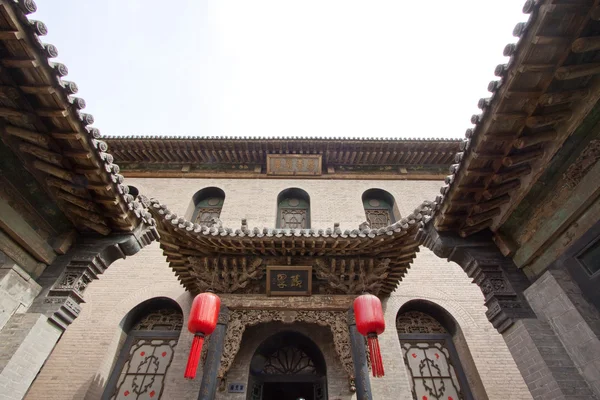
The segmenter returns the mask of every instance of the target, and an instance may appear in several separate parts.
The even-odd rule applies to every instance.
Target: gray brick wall
[[[122,338],[120,324],[131,309],[149,298],[163,296],[178,301],[186,317],[192,300],[178,283],[157,244],[152,244],[134,256],[113,263],[98,281],[92,282],[86,292],[80,316],[66,331],[29,392],[27,399],[41,399],[48,393],[60,393],[59,399],[98,398],[109,375]],[[502,338],[486,320],[482,293],[467,277],[458,265],[439,259],[428,250],[422,249],[398,290],[384,303],[387,330],[380,338],[386,372],[385,378],[372,380],[375,400],[409,398],[409,385],[395,328],[395,317],[400,307],[411,299],[423,299],[436,303],[445,309],[458,321],[490,400],[525,400],[531,397]],[[221,217],[226,226],[239,227],[242,218],[247,218],[249,226],[274,227],[277,194],[285,188],[299,187],[307,191],[311,197],[312,227],[332,227],[334,222],[340,222],[343,229],[356,227],[365,220],[361,199],[362,192],[371,188],[385,189],[395,197],[400,212],[405,216],[425,199],[433,199],[439,189],[439,181],[380,181],[278,180],[128,179],[128,183],[137,187],[142,194],[159,199],[182,216],[188,210],[194,193],[206,186],[219,186],[227,194]],[[165,384],[165,392],[168,399],[197,399],[200,380],[188,381],[182,379],[192,335],[183,330]],[[318,342],[328,362],[330,400],[355,398],[348,390],[348,381],[335,356],[327,358],[333,344],[324,342],[319,334]],[[234,365],[228,379],[244,379],[248,366],[239,363]],[[218,398],[235,398],[221,392]],[[244,355],[252,351],[243,347]]]
[[[566,271],[558,270],[548,270],[537,281],[526,290],[526,296],[532,308],[540,318],[549,325],[569,356],[572,362],[598,398],[600,398],[600,331],[600,316],[597,310],[591,304],[586,301],[578,287],[572,280]]]
[[[0,342],[2,346],[0,352],[0,400],[19,400],[23,398],[40,369],[50,354],[61,333],[60,329],[50,323],[46,317],[40,314],[26,313],[13,315],[0,334]]]

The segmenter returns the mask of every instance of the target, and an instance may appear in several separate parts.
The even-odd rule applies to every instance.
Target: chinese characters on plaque
[[[309,154],[303,155],[267,154],[267,175],[300,175],[309,176],[322,174],[322,162],[321,155],[315,154],[311,155]]]
[[[312,266],[267,266],[267,295],[311,295],[312,279]]]

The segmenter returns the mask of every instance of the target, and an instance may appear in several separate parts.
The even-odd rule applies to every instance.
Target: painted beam
[[[0,199],[0,227],[15,241],[21,246],[31,253],[37,260],[46,264],[52,264],[57,255],[49,244],[25,221],[21,215],[10,206],[4,199]]]

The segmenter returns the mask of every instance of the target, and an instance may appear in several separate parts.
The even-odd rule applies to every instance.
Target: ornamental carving
[[[380,292],[383,282],[388,276],[390,259],[384,259],[380,260],[371,258],[367,259],[346,259],[337,260],[333,258],[329,259],[316,259],[314,270],[317,278],[326,282],[329,287],[333,290],[333,294],[359,294],[365,292],[371,293],[376,295]]]
[[[275,321],[286,323],[303,322],[329,327],[333,335],[335,350],[344,368],[351,379],[354,377],[353,364],[351,353],[349,332],[348,332],[346,312],[338,311],[289,311],[267,310],[231,310],[224,344],[223,354],[218,374],[219,378],[223,379],[232,365],[235,357],[240,349],[243,334],[247,327]]]
[[[582,152],[573,164],[569,166],[564,175],[568,187],[572,188],[576,187],[587,173],[596,163],[600,158],[600,140],[592,140],[586,148]]]
[[[195,257],[193,256],[188,258],[190,268],[189,272],[191,276],[195,278],[198,289],[200,292],[210,289],[218,293],[257,293],[261,292],[262,286],[261,279],[264,275],[265,269],[262,265],[262,258],[232,257]]]

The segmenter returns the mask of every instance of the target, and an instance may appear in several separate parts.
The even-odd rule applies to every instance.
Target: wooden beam
[[[59,189],[76,196],[81,197],[88,195],[87,189],[83,187],[73,185],[72,183],[53,177],[49,177],[45,180],[48,185]]]
[[[82,137],[80,133],[76,132],[51,132],[50,134],[53,138],[57,139],[72,140],[80,140]]]
[[[39,66],[39,62],[37,60],[33,59],[17,59],[3,58],[1,62],[4,67],[11,68],[36,68]]]
[[[519,167],[513,168],[507,170],[499,171],[492,177],[492,182],[498,184],[512,180],[516,178],[530,174],[532,170],[529,165],[524,165]]]
[[[551,93],[547,93],[541,96],[539,100],[539,104],[543,106],[547,106],[571,102],[580,100],[588,96],[590,93],[589,89],[583,89],[581,90],[573,90],[563,91]]]
[[[502,164],[507,167],[509,167],[532,161],[542,157],[544,153],[544,149],[538,149],[530,152],[508,156],[503,159]]]
[[[86,160],[92,158],[92,154],[86,151],[76,151],[72,150],[74,151],[64,151],[64,154],[66,157]]]
[[[520,182],[518,179],[511,181],[498,185],[489,187],[482,193],[483,199],[490,200],[494,198],[507,193],[514,189],[518,188],[520,186]]]
[[[87,227],[105,236],[109,234],[112,230],[110,228],[104,225],[95,223],[84,219],[81,219],[77,220],[78,225],[79,224]]]
[[[46,173],[68,181],[74,182],[77,176],[71,172],[36,159],[33,163],[34,167],[39,170]]]
[[[49,137],[41,133],[13,126],[8,124],[3,127],[4,132],[13,136],[15,136],[28,141],[35,144],[41,145],[47,148],[49,147],[50,139]]]
[[[500,208],[498,207],[481,213],[469,216],[466,220],[466,224],[469,226],[474,226],[478,224],[496,216],[500,214]]]
[[[86,210],[91,211],[97,211],[96,205],[92,201],[86,200],[81,198],[62,191],[57,191],[55,196],[70,203],[78,206]]]
[[[482,222],[476,225],[475,225],[468,227],[464,227],[459,230],[459,235],[464,238],[469,236],[472,234],[480,231],[490,227],[493,223],[493,219],[489,219],[487,220]]]
[[[9,117],[17,118],[21,118],[25,116],[31,115],[31,114],[18,109],[11,108],[7,107],[0,107],[0,116],[2,117],[6,117],[11,118]]]
[[[46,264],[52,264],[57,255],[49,244],[34,230],[32,226],[24,220],[22,216],[9,205],[4,199],[0,199],[0,228],[4,230],[14,240],[21,246],[26,249],[38,260]]]
[[[572,111],[562,111],[549,114],[534,116],[530,116],[526,121],[526,125],[531,128],[537,128],[569,120],[572,115]]]
[[[86,220],[96,224],[105,225],[106,223],[105,219],[100,215],[96,213],[88,211],[89,210],[84,210],[76,206],[66,206],[67,210],[71,213],[76,215]]]
[[[0,31],[0,40],[18,40],[22,39],[23,36],[21,32],[17,31]]]
[[[485,212],[506,203],[510,202],[510,196],[506,194],[491,200],[477,204],[473,207],[473,211],[478,214]]]
[[[558,136],[558,133],[553,129],[547,131],[522,137],[518,139],[514,142],[513,146],[518,149],[522,149],[539,143],[551,141],[555,140]]]
[[[40,159],[49,163],[55,164],[59,166],[63,166],[61,164],[63,159],[62,155],[39,147],[35,145],[27,143],[21,143],[19,146],[19,150],[26,153],[30,154]]]
[[[569,66],[558,68],[555,75],[556,79],[561,80],[566,80],[578,78],[596,74],[600,73],[600,63],[591,63],[587,64],[584,64]]]
[[[581,53],[591,51],[600,50],[600,37],[596,36],[597,37],[583,37],[576,40],[572,44],[571,48],[574,53]]]
[[[36,114],[41,117],[55,118],[66,117],[69,115],[68,110],[62,109],[38,109],[37,111],[36,109]]]
[[[51,94],[55,93],[55,91],[54,87],[50,86],[20,86],[20,88],[24,93],[31,94]]]

